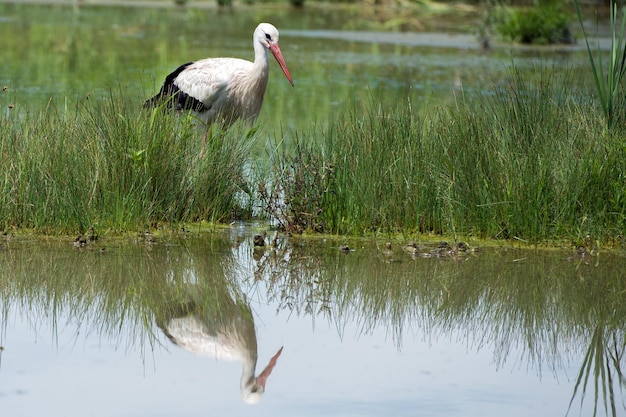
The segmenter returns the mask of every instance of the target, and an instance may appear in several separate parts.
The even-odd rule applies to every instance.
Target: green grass
[[[202,154],[202,129],[193,117],[139,109],[141,105],[115,92],[96,100],[86,98],[75,104],[53,103],[38,113],[16,108],[9,109],[10,93],[5,90],[0,97],[6,110],[0,121],[3,134],[0,140],[0,226],[4,230],[23,228],[51,234],[97,230],[134,231],[158,225],[205,221],[221,223],[250,215],[254,208],[286,231],[301,233],[307,231],[353,235],[380,234],[470,236],[481,238],[516,239],[533,245],[557,241],[610,244],[621,243],[626,229],[626,130],[619,125],[607,130],[602,110],[589,102],[587,91],[574,85],[571,74],[545,66],[525,75],[513,68],[506,79],[480,95],[464,96],[461,91],[453,105],[426,106],[411,99],[411,93],[399,98],[396,107],[382,107],[373,98],[370,105],[340,114],[326,127],[315,127],[297,133],[296,137],[269,156],[269,162],[253,158],[250,150],[256,131],[236,127],[225,132],[214,126]]]
[[[584,92],[572,89],[571,76],[549,69],[538,69],[532,78],[513,69],[505,84],[496,86],[492,92],[473,99],[460,99],[455,106],[422,110],[406,96],[395,108],[384,109],[373,106],[364,114],[354,112],[340,117],[327,128],[301,133],[294,150],[274,154],[274,172],[268,184],[262,184],[265,205],[279,225],[290,231],[311,230],[342,234],[385,233],[421,233],[524,240],[532,244],[558,239],[612,241],[623,234],[626,226],[626,180],[626,149],[623,130],[606,131],[600,110],[588,105]]]
[[[0,154],[3,160],[0,169],[0,225],[3,229],[26,228],[45,233],[81,232],[91,227],[121,231],[141,229],[163,222],[173,223],[205,220],[213,222],[223,222],[246,209],[241,200],[242,173],[249,156],[250,137],[239,128],[226,133],[213,128],[201,157],[203,130],[192,117],[177,117],[161,110],[141,111],[139,103],[130,103],[118,94],[112,93],[99,100],[85,99],[74,106],[51,104],[41,112],[28,112],[13,108],[0,120]]]

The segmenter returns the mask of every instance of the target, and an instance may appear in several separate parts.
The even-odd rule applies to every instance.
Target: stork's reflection
[[[242,371],[240,385],[243,400],[248,403],[257,403],[264,393],[267,380],[275,366],[282,351],[282,346],[270,360],[268,364],[258,376],[255,375],[258,356],[257,351],[257,341],[253,316],[249,305],[244,301],[234,301],[231,296],[221,297],[221,301],[217,307],[208,307],[194,301],[190,301],[156,322],[173,343],[188,351],[198,355],[219,360],[238,361],[242,362]]]

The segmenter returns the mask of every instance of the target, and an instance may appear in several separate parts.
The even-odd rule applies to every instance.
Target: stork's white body
[[[278,45],[279,34],[277,29],[269,23],[261,23],[254,32],[253,41],[255,57],[254,62],[236,58],[209,58],[185,64],[181,66],[167,77],[159,93],[154,97],[146,102],[146,105],[154,105],[164,101],[179,110],[190,110],[196,112],[200,118],[208,124],[218,122],[227,126],[240,119],[252,124],[260,113],[268,81],[269,69],[268,50],[274,55],[289,82],[294,85]]]
[[[233,58],[224,58],[206,59],[195,62],[186,68],[175,81],[178,88],[190,96],[196,98],[204,104],[206,110],[198,112],[201,119],[208,123],[217,122],[229,124],[238,119],[253,123],[260,112],[268,82],[269,66],[266,51],[261,51],[264,59],[256,59],[254,63],[245,60]]]

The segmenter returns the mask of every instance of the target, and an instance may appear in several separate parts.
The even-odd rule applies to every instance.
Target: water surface
[[[609,253],[577,255],[574,251],[535,251],[509,247],[461,252],[441,251],[436,243],[421,242],[421,256],[403,250],[396,241],[389,253],[382,242],[367,240],[300,239],[280,236],[277,246],[255,249],[252,242],[256,229],[236,225],[226,230],[211,232],[182,232],[172,237],[102,238],[86,247],[74,247],[71,239],[41,242],[20,238],[5,238],[0,255],[0,308],[1,313],[0,400],[3,412],[13,416],[159,416],[172,415],[375,416],[544,416],[565,415],[573,395],[572,415],[589,415],[594,404],[594,383],[600,390],[614,384],[618,414],[624,413],[618,373],[624,365],[623,255]],[[279,349],[283,348],[257,405],[248,404],[241,385],[242,361],[230,361],[219,343],[237,338],[249,357],[258,357],[255,374],[259,375]],[[585,394],[576,381],[586,359],[611,374],[612,383],[591,371]],[[190,352],[193,338],[211,342],[212,352]],[[599,415],[605,415],[599,391]]]

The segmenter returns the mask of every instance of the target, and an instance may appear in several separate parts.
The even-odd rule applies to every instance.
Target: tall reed
[[[583,18],[578,0],[575,0],[576,10],[586,43],[589,59],[601,105],[609,128],[619,121],[623,122],[626,118],[624,112],[626,104],[625,91],[622,82],[626,73],[626,53],[624,39],[626,27],[626,13],[622,13],[621,24],[618,20],[618,3],[614,0],[610,0],[610,33],[611,39],[608,63],[608,69],[604,67],[603,52],[598,43],[595,53],[589,42],[589,37],[585,29]]]

